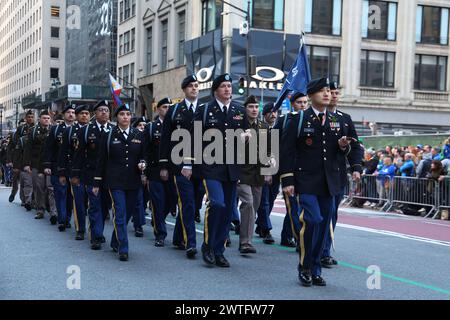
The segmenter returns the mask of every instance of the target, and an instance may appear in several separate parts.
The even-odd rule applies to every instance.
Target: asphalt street
[[[264,245],[260,239],[255,237],[256,255],[242,257],[238,251],[238,236],[232,234],[232,246],[224,253],[232,265],[230,269],[206,268],[200,254],[196,260],[188,260],[183,252],[171,247],[171,241],[174,219],[168,218],[169,235],[164,248],[155,248],[150,223],[144,228],[145,238],[134,238],[133,227],[129,225],[130,257],[129,262],[121,262],[106,244],[101,251],[90,251],[88,240],[80,242],[74,240],[74,229],[61,233],[47,220],[34,220],[34,211],[27,213],[18,202],[8,204],[9,189],[0,188],[0,299],[27,299],[50,300],[73,299],[102,299],[125,300],[133,299],[182,300],[223,300],[275,300],[386,299],[450,299],[450,242],[419,239],[405,235],[379,232],[375,229],[357,227],[353,228],[349,221],[336,228],[336,250],[333,254],[339,261],[339,266],[322,271],[328,286],[307,288],[300,286],[297,277],[298,256],[294,250],[275,245]],[[272,217],[274,228],[272,233],[279,244],[283,214],[275,213]],[[72,276],[72,265],[79,271],[80,289],[69,289],[67,285]],[[372,219],[367,215],[343,210],[344,216],[356,215],[362,219]],[[198,249],[201,245],[203,225],[197,224]],[[367,273],[368,269],[381,271],[379,281],[374,281],[375,275]],[[112,227],[108,222],[105,234],[109,243]]]

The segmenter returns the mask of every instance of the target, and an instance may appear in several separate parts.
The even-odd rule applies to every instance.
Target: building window
[[[136,0],[131,0],[131,15],[134,16],[136,15]]]
[[[448,45],[449,21],[449,9],[445,8],[426,6],[417,6],[416,31],[416,43]]]
[[[308,46],[308,53],[312,78],[329,77],[330,81],[340,82],[340,48],[330,47],[312,46]]]
[[[126,20],[130,18],[131,16],[131,0],[125,0],[124,3],[124,20]]]
[[[59,57],[59,48],[55,47],[52,47],[50,48],[51,58],[58,59]]]
[[[165,20],[161,22],[162,37],[160,38],[162,39],[161,44],[161,71],[163,71],[167,69],[168,57],[168,20]]]
[[[261,29],[282,30],[284,29],[284,0],[251,0],[251,4],[250,8],[251,12],[250,15],[252,20],[251,23],[252,27]]]
[[[123,67],[122,87],[123,86],[125,87],[128,86],[129,78],[129,65],[127,65]]]
[[[221,23],[221,14],[223,10],[223,4],[221,0],[202,0],[202,34],[206,34],[206,33],[214,30],[220,27]]]
[[[150,28],[147,28],[147,55],[146,59],[147,75],[150,75],[152,71],[152,50],[153,32],[152,27],[148,27]]]
[[[361,86],[384,88],[394,88],[395,58],[395,53],[389,52],[385,52],[362,50],[361,57],[361,77],[360,82]]]
[[[123,51],[124,41],[123,43],[124,38],[123,40],[123,35],[120,35],[119,38],[119,55],[123,55],[124,54]]]
[[[53,79],[59,79],[59,69],[57,68],[51,68],[50,71],[50,78]]]
[[[59,38],[59,34],[60,30],[59,27],[51,27],[51,37],[54,38]]]
[[[60,16],[60,7],[58,6],[51,6],[51,17],[59,18]]]
[[[124,19],[124,1],[120,1],[119,8],[119,20],[121,23]]]
[[[130,81],[130,86],[133,86],[134,84],[135,67],[135,65],[133,62],[130,66],[130,78],[129,83]]]
[[[364,0],[363,3],[362,32],[362,37],[370,39],[385,40],[396,41],[397,8],[397,3],[392,2],[380,1]]]
[[[134,27],[131,31],[131,51],[134,51],[135,49],[135,31]]]
[[[419,55],[415,55],[415,82],[414,86],[416,90],[425,90],[442,91],[446,91],[447,63],[447,57],[441,56]]]
[[[130,52],[130,31],[129,31],[124,34],[124,54],[126,54]]]
[[[185,17],[185,13],[184,11],[178,14],[178,65],[184,65],[185,61],[184,52],[185,37],[186,31],[185,25],[186,25]]]
[[[324,35],[341,35],[342,0],[305,0],[305,32]]]

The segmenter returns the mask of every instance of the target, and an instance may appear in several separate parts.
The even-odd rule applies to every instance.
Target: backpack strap
[[[300,112],[300,117],[298,126],[297,137],[298,139],[300,136],[303,124],[304,115],[304,111],[302,109]]]
[[[171,121],[173,122],[175,118],[176,114],[177,111],[179,107],[179,103],[178,102],[175,106],[175,107],[172,114]]]

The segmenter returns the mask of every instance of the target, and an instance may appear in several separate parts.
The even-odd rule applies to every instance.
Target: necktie
[[[228,110],[227,106],[224,106],[223,108],[223,112],[226,117],[227,115],[227,108]]]
[[[125,139],[129,138],[128,137],[128,135],[126,131],[124,131],[122,132]]]
[[[100,130],[102,132],[106,131],[105,130],[105,126],[103,125],[101,125]]]
[[[324,125],[324,113],[319,113],[319,119],[322,126]]]
[[[193,104],[189,104],[188,107],[189,112],[194,113],[193,106]]]

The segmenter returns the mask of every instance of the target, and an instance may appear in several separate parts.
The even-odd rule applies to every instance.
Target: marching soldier
[[[89,107],[88,105],[81,105],[76,108],[75,112],[77,123],[66,128],[63,134],[62,144],[58,158],[58,170],[59,180],[61,185],[69,185],[73,201],[73,206],[74,220],[76,232],[76,240],[84,240],[86,226],[85,189],[78,176],[74,177],[72,175],[73,158],[79,147],[81,138],[83,138],[80,133],[82,128],[89,123],[90,116]],[[64,226],[60,224],[60,231],[63,231]],[[70,181],[66,180],[69,176]]]
[[[328,235],[331,218],[334,211],[334,197],[341,192],[339,166],[339,158],[350,151],[349,142],[340,129],[344,126],[339,117],[327,111],[327,106],[330,102],[329,79],[323,78],[311,81],[308,85],[308,95],[311,101],[311,106],[308,110],[298,113],[291,118],[283,135],[283,140],[281,156],[281,176],[283,192],[291,197],[298,195],[299,204],[302,209],[300,217],[301,230],[299,234],[300,245],[299,280],[303,286],[325,286],[326,282],[321,276],[321,258],[325,240]]]
[[[92,250],[100,250],[102,242],[105,242],[103,234],[104,228],[104,212],[108,213],[108,202],[109,193],[107,189],[104,189],[101,183],[99,185],[99,193],[93,194],[96,165],[100,155],[100,143],[104,137],[114,126],[109,123],[110,115],[110,109],[109,102],[105,100],[101,100],[94,106],[93,111],[95,115],[95,119],[89,124],[80,129],[79,137],[80,136],[78,149],[74,153],[72,167],[72,179],[79,179],[85,187],[89,205],[88,204],[87,212],[89,219],[89,232]]]
[[[142,132],[131,127],[131,113],[128,105],[122,105],[116,110],[115,115],[117,119],[117,126],[104,135],[100,147],[100,155],[96,169],[93,193],[98,196],[100,183],[103,182],[104,187],[108,189],[112,201],[114,230],[112,235],[111,246],[114,252],[118,252],[120,261],[128,261],[129,255],[127,229],[127,225],[134,211],[137,200],[139,188],[141,184],[141,175],[147,166],[145,146],[145,138]]]
[[[58,228],[60,232],[64,231],[70,222],[71,218],[72,204],[72,197],[68,195],[67,178],[65,179],[66,183],[62,185],[58,172],[58,159],[63,141],[63,135],[66,128],[71,127],[75,120],[75,105],[67,104],[63,110],[64,122],[51,127],[48,139],[46,141],[44,159],[44,171],[46,175],[50,177],[55,194],[55,201],[58,214]]]
[[[362,160],[364,156],[364,150],[360,145],[358,136],[354,125],[351,116],[338,110],[337,109],[340,93],[339,85],[335,81],[330,84],[331,102],[328,107],[328,111],[337,115],[343,119],[344,127],[340,129],[343,131],[343,135],[351,138],[351,150],[347,157],[340,157],[340,166],[341,190],[338,195],[335,196],[335,210],[332,215],[332,223],[329,234],[326,240],[324,249],[322,255],[321,263],[323,267],[330,268],[338,263],[331,255],[331,248],[338,216],[338,208],[344,196],[346,186],[348,182],[347,169],[347,163],[348,163],[351,171],[353,180],[359,181],[362,173]]]
[[[147,145],[147,150],[149,161],[148,167],[146,172],[149,182],[148,183],[155,240],[155,247],[163,247],[167,234],[165,219],[166,217],[166,209],[168,196],[170,192],[168,182],[167,180],[164,181],[160,176],[161,169],[160,154],[160,150],[162,147],[162,134],[164,123],[169,120],[166,116],[171,102],[170,98],[165,98],[157,103],[157,117],[154,121],[149,123],[145,129],[145,134]]]
[[[240,167],[237,163],[236,159],[231,159],[233,164],[227,164],[225,152],[227,142],[227,138],[225,132],[227,129],[236,130],[238,129],[247,130],[247,117],[244,109],[238,104],[232,101],[232,79],[227,73],[216,78],[213,82],[212,89],[213,99],[210,103],[198,107],[194,116],[194,120],[202,123],[203,133],[209,129],[214,129],[219,130],[224,138],[223,153],[223,159],[217,159],[213,164],[207,164],[202,161],[202,164],[194,167],[194,176],[203,177],[203,181],[208,199],[205,216],[204,229],[204,242],[202,246],[202,252],[204,261],[209,265],[216,265],[220,267],[230,267],[230,264],[224,256],[225,246],[232,218],[233,210],[237,197],[237,183],[240,177]],[[204,142],[202,152],[211,144]]]
[[[181,87],[185,95],[185,99],[181,102],[171,107],[168,112],[163,126],[160,161],[162,168],[161,173],[161,177],[164,181],[168,181],[169,171],[173,176],[177,191],[179,204],[179,212],[176,222],[173,239],[173,244],[181,249],[186,250],[187,257],[191,259],[197,254],[196,243],[195,219],[199,220],[199,213],[204,195],[204,192],[201,180],[196,176],[192,176],[192,168],[191,161],[193,158],[193,154],[183,156],[187,164],[174,164],[171,158],[171,151],[177,142],[171,141],[172,135],[179,130],[193,131],[193,123],[194,115],[199,106],[198,101],[199,85],[196,76],[192,75],[183,80]]]
[[[24,123],[18,127],[8,145],[7,160],[7,165],[13,168],[13,177],[11,194],[9,198],[9,202],[12,203],[20,186],[20,197],[23,205],[29,212],[32,208],[32,181],[31,177],[28,173],[24,173],[23,158],[24,142],[26,141],[20,138],[27,136],[31,128],[34,127],[34,112],[30,110],[26,112]]]
[[[37,213],[34,219],[43,219],[47,200],[50,208],[50,221],[52,225],[56,225],[57,221],[57,214],[53,191],[49,176],[46,177],[44,173],[43,159],[45,143],[50,131],[50,123],[51,119],[49,111],[45,110],[40,113],[39,123],[29,131],[27,141],[25,145],[23,163],[24,161],[24,171],[32,175],[33,187],[36,203]]]
[[[146,203],[145,197],[145,193],[149,193],[144,191],[148,189],[147,183],[148,183],[145,175],[143,175],[143,179],[141,188],[139,190],[138,195],[138,199],[135,210],[133,216],[132,222],[133,222],[135,232],[135,236],[140,238],[144,236],[143,227],[146,223],[145,218],[145,212],[146,208],[145,201]],[[132,126],[141,132],[144,132],[147,124],[147,120],[145,117],[141,117],[134,120]]]

